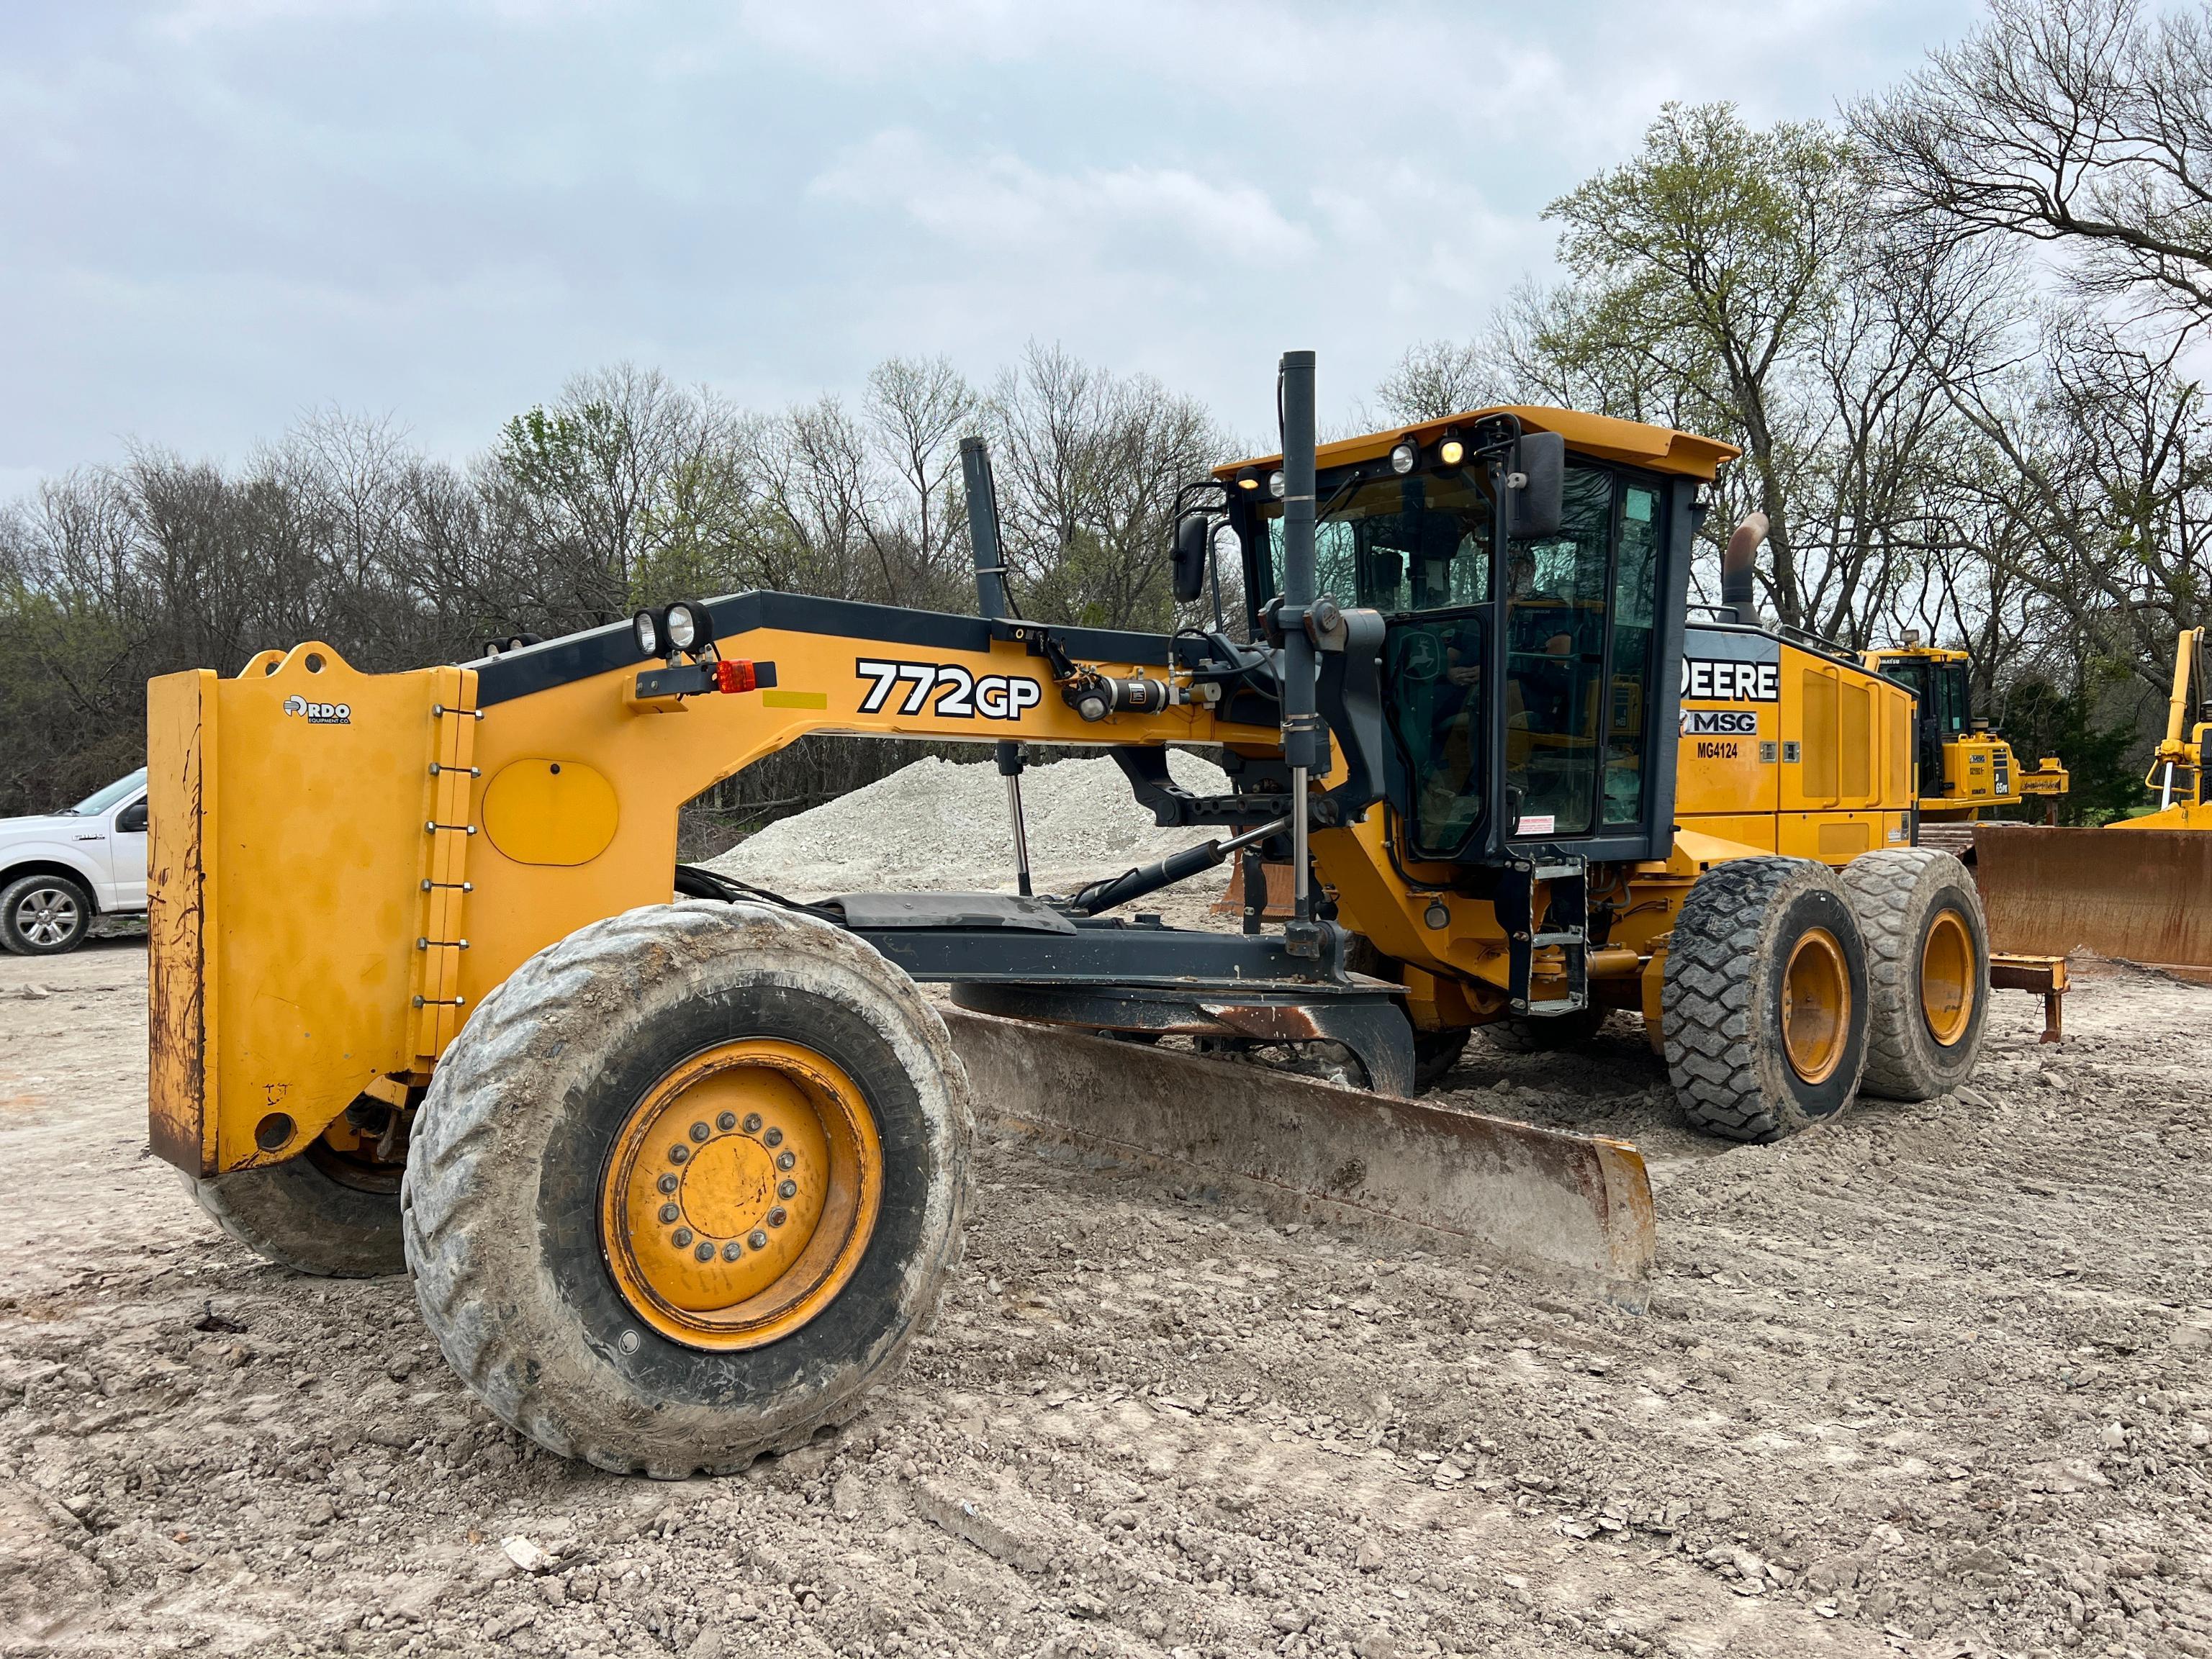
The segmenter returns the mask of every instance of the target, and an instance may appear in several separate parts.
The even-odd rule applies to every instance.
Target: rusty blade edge
[[[1649,1276],[1656,1249],[1650,1179],[1633,1145],[1342,1089],[1260,1066],[1199,1059],[953,1009],[943,1011],[983,1112],[1012,1127],[1169,1170],[1196,1172],[1274,1214],[1285,1211],[1382,1225],[1546,1273],[1632,1288]]]

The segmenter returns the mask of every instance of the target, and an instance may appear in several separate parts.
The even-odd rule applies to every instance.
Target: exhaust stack
[[[1723,558],[1721,605],[1733,609],[1735,621],[1756,626],[1761,623],[1754,590],[1753,570],[1756,551],[1769,532],[1769,520],[1765,514],[1754,511],[1746,515],[1731,535]]]

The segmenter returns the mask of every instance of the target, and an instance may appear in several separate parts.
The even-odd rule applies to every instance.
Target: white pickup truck
[[[143,769],[94,793],[74,806],[55,814],[0,820],[0,945],[17,955],[57,955],[74,949],[84,940],[95,915],[142,913],[148,908],[146,773]]]

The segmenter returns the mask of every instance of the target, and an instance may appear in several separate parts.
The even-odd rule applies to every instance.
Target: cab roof
[[[1316,466],[1322,470],[1383,458],[1401,439],[1411,436],[1425,447],[1455,427],[1468,427],[1486,416],[1507,412],[1518,417],[1524,429],[1559,433],[1573,452],[1657,471],[1711,481],[1720,465],[1742,453],[1735,446],[1674,429],[1611,417],[1544,406],[1501,405],[1474,410],[1443,418],[1320,445]],[[1225,483],[1246,466],[1273,470],[1280,461],[1279,454],[1230,463],[1216,469],[1213,476]]]

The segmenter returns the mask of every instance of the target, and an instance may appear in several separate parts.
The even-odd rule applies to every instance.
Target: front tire
[[[1663,1052],[1682,1108],[1693,1127],[1723,1138],[1758,1143],[1778,1139],[1841,1111],[1855,1096],[1865,1066],[1870,1018],[1866,951],[1844,885],[1828,867],[1808,860],[1759,856],[1715,866],[1698,878],[1675,921],[1661,994]]]
[[[1986,924],[1978,893],[1963,865],[1951,854],[1928,847],[1873,851],[1852,860],[1840,874],[1866,941],[1872,1005],[1869,1049],[1863,1089],[1869,1095],[1908,1103],[1926,1102],[1969,1081],[1978,1062],[1989,994],[1989,951]]]
[[[1537,1017],[1511,1016],[1480,1027],[1485,1039],[1496,1048],[1510,1054],[1565,1053],[1587,1048],[1601,1031],[1610,1012],[1606,1007],[1592,1005],[1563,1015]]]
[[[443,1058],[417,1117],[403,1198],[408,1255],[425,1319],[455,1370],[497,1417],[556,1453],[665,1478],[737,1469],[849,1416],[933,1313],[960,1245],[974,1115],[966,1077],[942,1023],[905,975],[861,941],[815,918],[743,902],[648,907],[588,926],[538,954],[483,1003]]]
[[[1425,1092],[1443,1084],[1462,1060],[1472,1032],[1463,1028],[1435,1031],[1415,1031],[1413,1040],[1415,1060],[1415,1093]]]
[[[323,1277],[360,1278],[396,1274],[406,1270],[397,1182],[355,1178],[332,1158],[333,1175],[312,1150],[279,1164],[252,1168],[207,1179],[182,1177],[198,1203],[229,1235],[265,1258],[295,1272]]]
[[[90,895],[80,884],[68,878],[48,873],[23,876],[0,889],[0,945],[13,954],[26,956],[58,955],[75,950],[86,938],[94,913]]]

